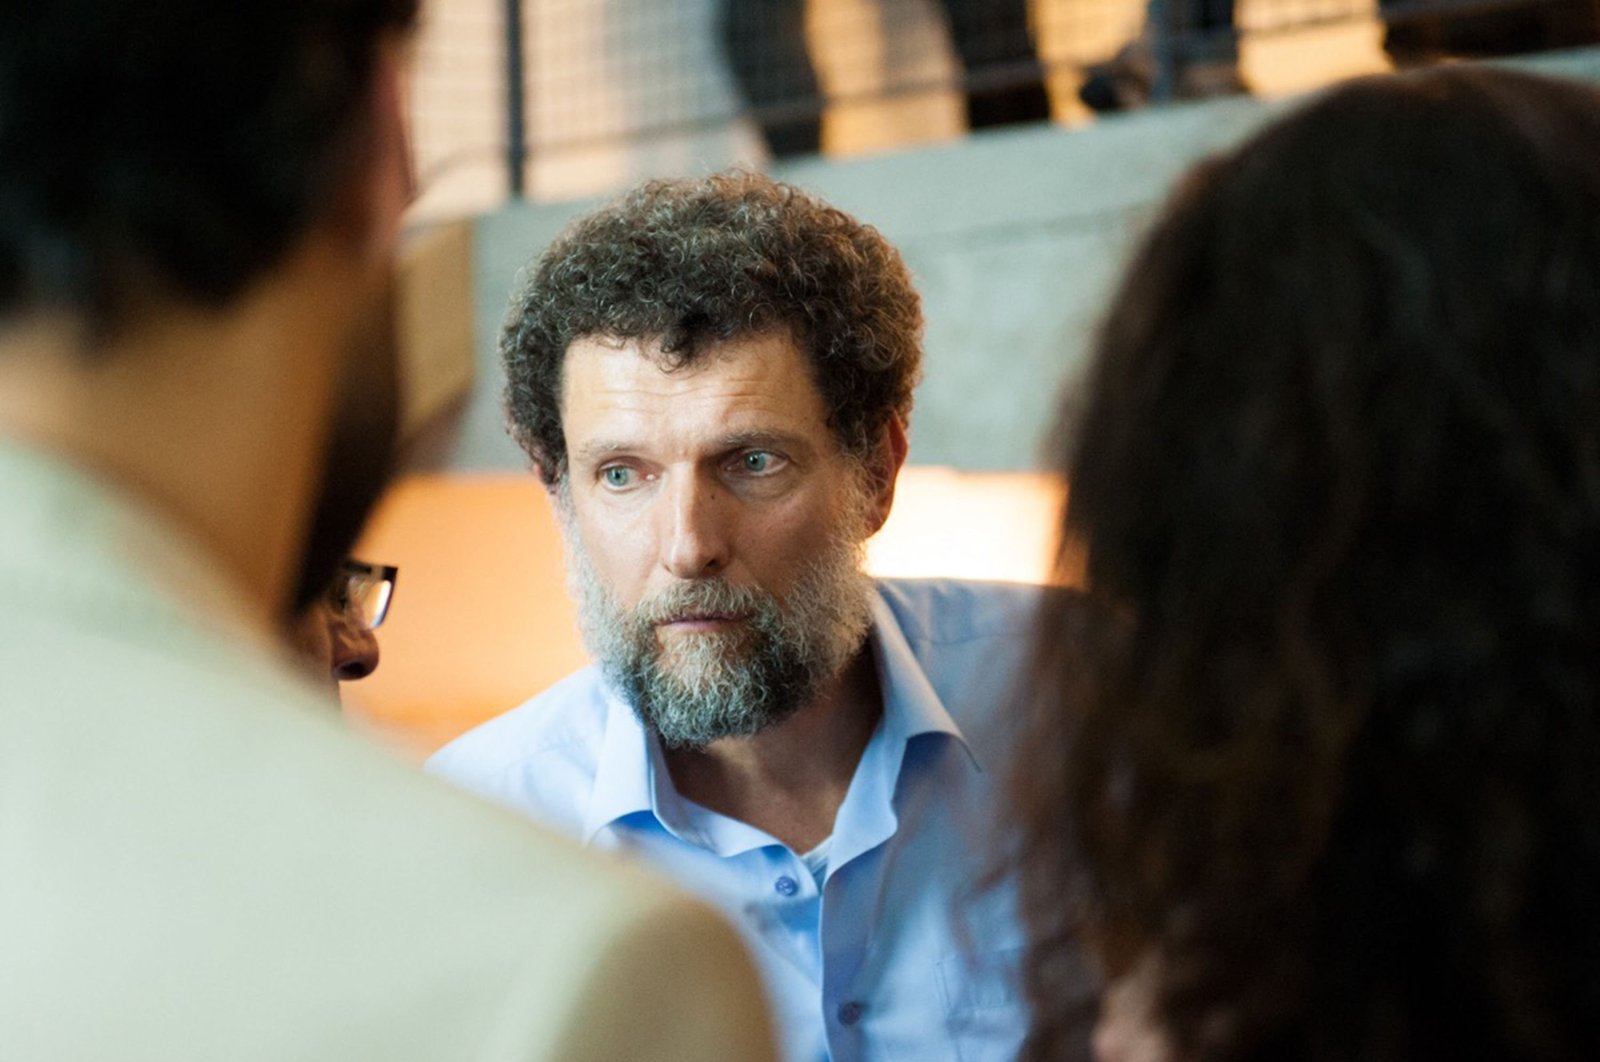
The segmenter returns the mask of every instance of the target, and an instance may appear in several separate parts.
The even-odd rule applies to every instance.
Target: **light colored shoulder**
[[[1034,646],[1043,606],[1064,599],[1080,600],[1078,591],[1036,585],[955,580],[885,580],[878,583],[880,597],[915,660],[915,664],[958,726],[980,762],[995,763],[1010,755],[1017,739],[1013,731],[1026,680],[1029,654]]]
[[[908,641],[926,643],[953,643],[989,638],[1013,638],[1031,631],[1039,605],[1050,591],[1044,587],[1027,584],[945,579],[885,579],[877,581],[878,590]]]
[[[156,643],[11,624],[0,617],[0,630],[27,635],[22,648],[0,644],[0,661],[14,666],[0,718],[0,774],[23,799],[0,805],[10,874],[0,936],[15,935],[19,912],[55,953],[95,970],[85,977],[66,966],[31,972],[23,1002],[77,991],[108,1029],[125,1010],[163,1044],[141,1041],[123,1052],[150,1058],[488,1059],[717,1058],[722,1037],[745,1057],[763,1059],[765,1027],[747,961],[722,923],[654,877],[481,802],[354,739],[293,674],[223,643],[183,654],[172,639]],[[273,1037],[228,1051],[262,1012],[289,1017]],[[99,1048],[23,1052],[24,1056],[106,1058]],[[29,859],[26,838],[49,837],[53,859]],[[78,1030],[48,1028],[46,1043],[74,1040]],[[227,971],[227,993],[213,998],[217,970]],[[195,999],[207,1000],[206,1022],[193,1022]],[[80,902],[85,881],[95,882],[91,905]]]
[[[367,855],[389,885],[388,903],[410,913],[404,934],[432,941],[428,977],[442,995],[466,990],[484,993],[480,1048],[470,1057],[492,1062],[719,1059],[771,1059],[770,1033],[759,980],[737,935],[715,914],[648,870],[619,857],[578,847],[573,842],[414,773],[382,789],[387,812],[379,829],[402,829],[410,877],[400,889],[401,868]]]
[[[467,759],[480,765],[515,761],[559,746],[590,743],[604,733],[606,706],[603,684],[598,667],[590,666],[571,674],[525,702],[472,728],[437,751],[429,760],[428,768],[445,774],[456,763]]]
[[[777,1055],[760,978],[737,934],[711,910],[666,888],[657,888],[650,897],[634,896],[631,903],[616,904],[607,932],[571,964],[552,970],[550,963],[529,963],[528,978],[511,1000],[499,1040],[504,1048],[490,1053],[495,1062],[532,1058],[598,1062],[621,1059],[657,1062],[766,1062]],[[518,999],[545,999],[552,991],[570,993],[560,1023],[534,1023],[533,1008],[518,1005]]]
[[[433,754],[424,767],[430,773],[496,803],[540,819],[567,833],[576,833],[596,773],[599,754],[605,736],[608,701],[598,668],[589,667],[573,674],[528,701],[466,732]]]

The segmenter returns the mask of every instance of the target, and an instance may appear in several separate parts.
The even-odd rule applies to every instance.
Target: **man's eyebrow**
[[[594,462],[607,457],[636,451],[639,447],[637,443],[618,439],[595,439],[587,442],[569,452],[569,460],[584,463]]]
[[[725,434],[717,442],[722,451],[757,449],[774,449],[797,455],[808,455],[812,449],[811,443],[802,434],[768,430],[755,430]]]

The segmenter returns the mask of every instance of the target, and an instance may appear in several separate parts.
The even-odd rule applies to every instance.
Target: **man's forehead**
[[[772,405],[792,413],[823,412],[822,399],[813,381],[808,359],[785,331],[706,341],[695,351],[692,359],[681,361],[660,351],[658,338],[582,337],[568,347],[564,367],[562,400],[564,412],[570,412],[573,403],[627,407],[665,400],[719,399],[734,411],[746,406]]]

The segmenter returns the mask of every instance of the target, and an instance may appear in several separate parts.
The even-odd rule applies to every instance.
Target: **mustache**
[[[651,626],[691,619],[720,618],[747,618],[778,609],[778,602],[772,594],[756,586],[730,584],[719,578],[676,584],[642,601],[635,609],[634,618],[640,625]]]

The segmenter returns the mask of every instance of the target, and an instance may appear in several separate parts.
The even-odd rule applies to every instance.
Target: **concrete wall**
[[[1079,130],[1044,127],[981,134],[947,145],[862,160],[804,162],[776,171],[880,228],[903,251],[924,297],[927,321],[926,374],[912,422],[912,462],[975,470],[1021,470],[1035,467],[1041,438],[1052,421],[1059,397],[1080,372],[1103,306],[1139,233],[1180,173],[1198,158],[1232,145],[1284,104],[1236,98],[1131,114]],[[474,252],[478,370],[477,392],[429,463],[445,470],[508,470],[526,463],[503,433],[499,409],[500,371],[493,347],[516,272],[587,204],[510,206],[477,222]],[[1532,68],[1600,81],[1600,51],[1587,50],[1521,63]]]

